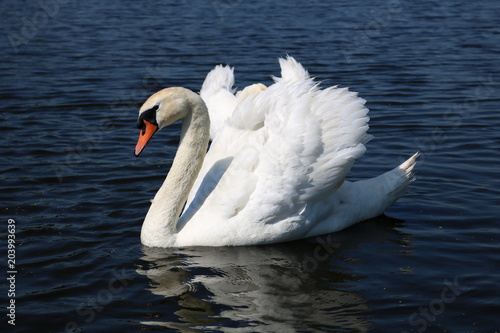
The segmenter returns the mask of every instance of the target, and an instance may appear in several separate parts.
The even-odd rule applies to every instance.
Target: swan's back
[[[368,110],[364,105],[365,101],[346,88],[333,87],[321,89],[304,68],[292,58],[280,59],[281,78],[275,78],[274,84],[256,94],[250,95],[240,102],[220,130],[212,144],[188,201],[188,208],[179,223],[180,235],[201,235],[192,244],[203,242],[202,238],[213,239],[225,245],[238,245],[275,242],[302,238],[317,223],[328,217],[340,202],[335,193],[343,183],[355,160],[364,153],[368,127]],[[328,203],[325,207],[316,204],[327,199]],[[306,208],[313,205],[319,207],[312,212]]]

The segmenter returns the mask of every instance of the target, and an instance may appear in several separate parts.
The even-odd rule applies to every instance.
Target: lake
[[[500,2],[492,0],[476,1],[414,1],[404,0],[362,1],[147,1],[7,0],[0,2],[1,51],[0,80],[2,151],[0,156],[2,225],[0,229],[3,277],[1,285],[1,332],[498,332],[500,307],[500,225],[498,217],[500,202]],[[140,227],[153,197],[168,172],[179,141],[179,123],[162,132],[137,159],[133,153],[139,130],[135,127],[139,107],[149,95],[167,86],[182,86],[198,91],[207,73],[217,64],[235,65],[236,87],[259,82],[270,85],[272,75],[279,75],[278,57],[294,56],[324,86],[337,85],[358,91],[370,110],[370,134],[375,136],[348,176],[352,180],[371,178],[391,169],[418,150],[421,154],[410,191],[377,219],[366,221],[340,232],[290,243],[246,247],[155,249],[140,245]]]

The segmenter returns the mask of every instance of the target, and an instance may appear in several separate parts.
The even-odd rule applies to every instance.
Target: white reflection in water
[[[341,328],[348,331],[365,332],[371,329],[370,310],[366,300],[349,286],[365,278],[355,275],[345,262],[354,262],[356,258],[343,258],[347,249],[357,248],[358,243],[367,241],[384,242],[396,234],[401,252],[407,251],[405,237],[386,224],[388,218],[378,220],[368,222],[361,228],[354,228],[309,242],[303,241],[266,246],[209,248],[205,247],[174,249],[143,248],[145,264],[136,271],[148,277],[151,281],[148,290],[178,304],[178,309],[174,315],[178,318],[173,322],[171,313],[163,313],[155,307],[157,321],[143,321],[142,324],[168,327],[187,332],[197,329],[215,329],[226,332],[291,332],[316,328]],[[323,249],[313,271],[302,266],[306,257],[313,257]]]

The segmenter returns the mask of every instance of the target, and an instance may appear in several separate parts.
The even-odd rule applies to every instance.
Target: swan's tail
[[[345,187],[344,191],[349,197],[345,200],[358,205],[353,205],[357,213],[354,223],[372,218],[381,214],[403,195],[408,189],[411,182],[415,181],[413,169],[419,153],[418,152],[399,166],[377,177],[369,179],[358,181],[354,183],[344,183],[343,187]]]
[[[312,229],[307,235],[312,236],[338,231],[356,223],[376,217],[380,215],[396,201],[408,190],[410,183],[415,180],[413,170],[419,153],[417,152],[402,164],[392,170],[385,173],[377,177],[353,182],[345,181],[335,194],[340,201],[340,205],[335,208],[329,219],[337,222],[333,224],[320,224]]]
[[[393,202],[397,200],[408,190],[410,183],[414,181],[415,179],[413,170],[415,166],[416,160],[421,153],[417,152],[403,163],[397,167],[392,170],[385,173],[377,178],[383,181],[384,186],[388,192],[387,197],[388,195],[389,201]]]

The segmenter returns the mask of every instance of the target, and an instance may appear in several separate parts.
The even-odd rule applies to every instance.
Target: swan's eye
[[[155,105],[155,106],[141,113],[137,121],[137,128],[143,130],[145,127],[143,120],[145,120],[153,124],[157,125],[156,116],[156,112],[159,108],[159,105]]]

